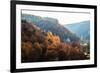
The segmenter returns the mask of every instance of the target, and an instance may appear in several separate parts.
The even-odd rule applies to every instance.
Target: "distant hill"
[[[66,24],[65,27],[70,30],[70,31],[74,33],[79,37],[82,39],[80,40],[89,40],[90,38],[90,21],[84,21],[82,22],[70,24]]]
[[[31,22],[37,26],[42,30],[45,32],[51,31],[49,32],[51,32],[55,35],[59,36],[61,40],[61,41],[66,42],[68,41],[75,42],[80,40],[79,37],[78,37],[74,34],[69,31],[68,29],[63,26],[59,24],[57,19],[46,17],[42,17],[28,14],[22,14],[22,18],[21,16],[22,20],[27,20],[25,21]]]

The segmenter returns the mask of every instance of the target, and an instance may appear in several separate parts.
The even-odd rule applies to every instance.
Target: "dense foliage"
[[[40,29],[40,28],[35,25],[24,20],[22,20],[21,29],[21,58],[22,60],[20,61],[25,62],[35,62],[50,61],[55,61],[70,60],[81,60],[86,59],[86,57],[82,51],[80,49],[81,46],[80,46],[79,42],[67,43],[61,41],[60,37],[56,35],[49,31],[50,32],[45,32]]]

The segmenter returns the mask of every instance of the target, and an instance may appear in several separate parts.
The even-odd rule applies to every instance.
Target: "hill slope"
[[[69,44],[68,44],[61,42],[59,36],[55,36],[55,35],[51,33],[53,32],[44,32],[35,25],[33,24],[22,20],[21,25],[21,62],[39,62],[50,61],[54,61],[69,60],[81,60],[86,59],[86,57],[83,52],[80,51],[80,47],[77,43]]]
[[[47,17],[43,17],[32,15],[26,14],[22,14],[22,19],[27,21],[31,22],[37,26],[45,32],[48,32],[49,31],[56,35],[60,37],[61,41],[66,42],[67,42],[68,39],[73,42],[79,41],[80,40],[76,35],[72,33],[66,28],[60,24],[59,24],[57,19]]]

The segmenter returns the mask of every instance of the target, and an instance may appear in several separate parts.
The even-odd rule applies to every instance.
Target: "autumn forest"
[[[42,28],[37,25],[38,23],[33,22],[26,20],[28,19],[22,18],[21,23],[21,62],[37,62],[54,61],[59,61],[76,60],[85,60],[90,58],[89,55],[89,51],[86,52],[85,53],[83,49],[86,48],[90,49],[89,44],[90,43],[87,43],[88,45],[84,47],[80,43],[80,38],[78,37],[74,34],[70,33],[70,31],[69,31],[62,27],[60,25],[60,28],[58,29],[57,30],[59,31],[57,32],[56,31],[56,27],[52,27],[52,28],[51,32],[50,29],[48,31]],[[68,33],[63,32],[65,33],[62,35],[62,32],[59,36],[59,34],[64,29],[66,30],[63,31],[67,31]],[[49,23],[51,21],[47,22],[45,20],[45,23]],[[52,30],[55,31],[56,33],[52,32]],[[81,41],[82,44],[84,42],[82,41]],[[47,24],[45,27],[47,26],[49,27]],[[59,27],[57,24],[57,29],[58,27]],[[61,31],[60,30],[61,27],[62,28]],[[49,25],[52,24],[51,22]],[[40,23],[42,23],[41,21]],[[67,40],[66,38],[67,36]],[[31,19],[32,21],[32,18]],[[54,28],[54,30],[53,29]]]

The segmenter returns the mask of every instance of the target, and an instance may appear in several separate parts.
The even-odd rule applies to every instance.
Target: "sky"
[[[63,25],[75,23],[85,21],[90,20],[90,14],[88,13],[83,13],[69,12],[54,12],[50,11],[52,12],[44,11],[32,11],[26,10],[22,10],[22,13],[36,15],[36,16],[47,17],[54,18],[58,20],[61,25]]]

